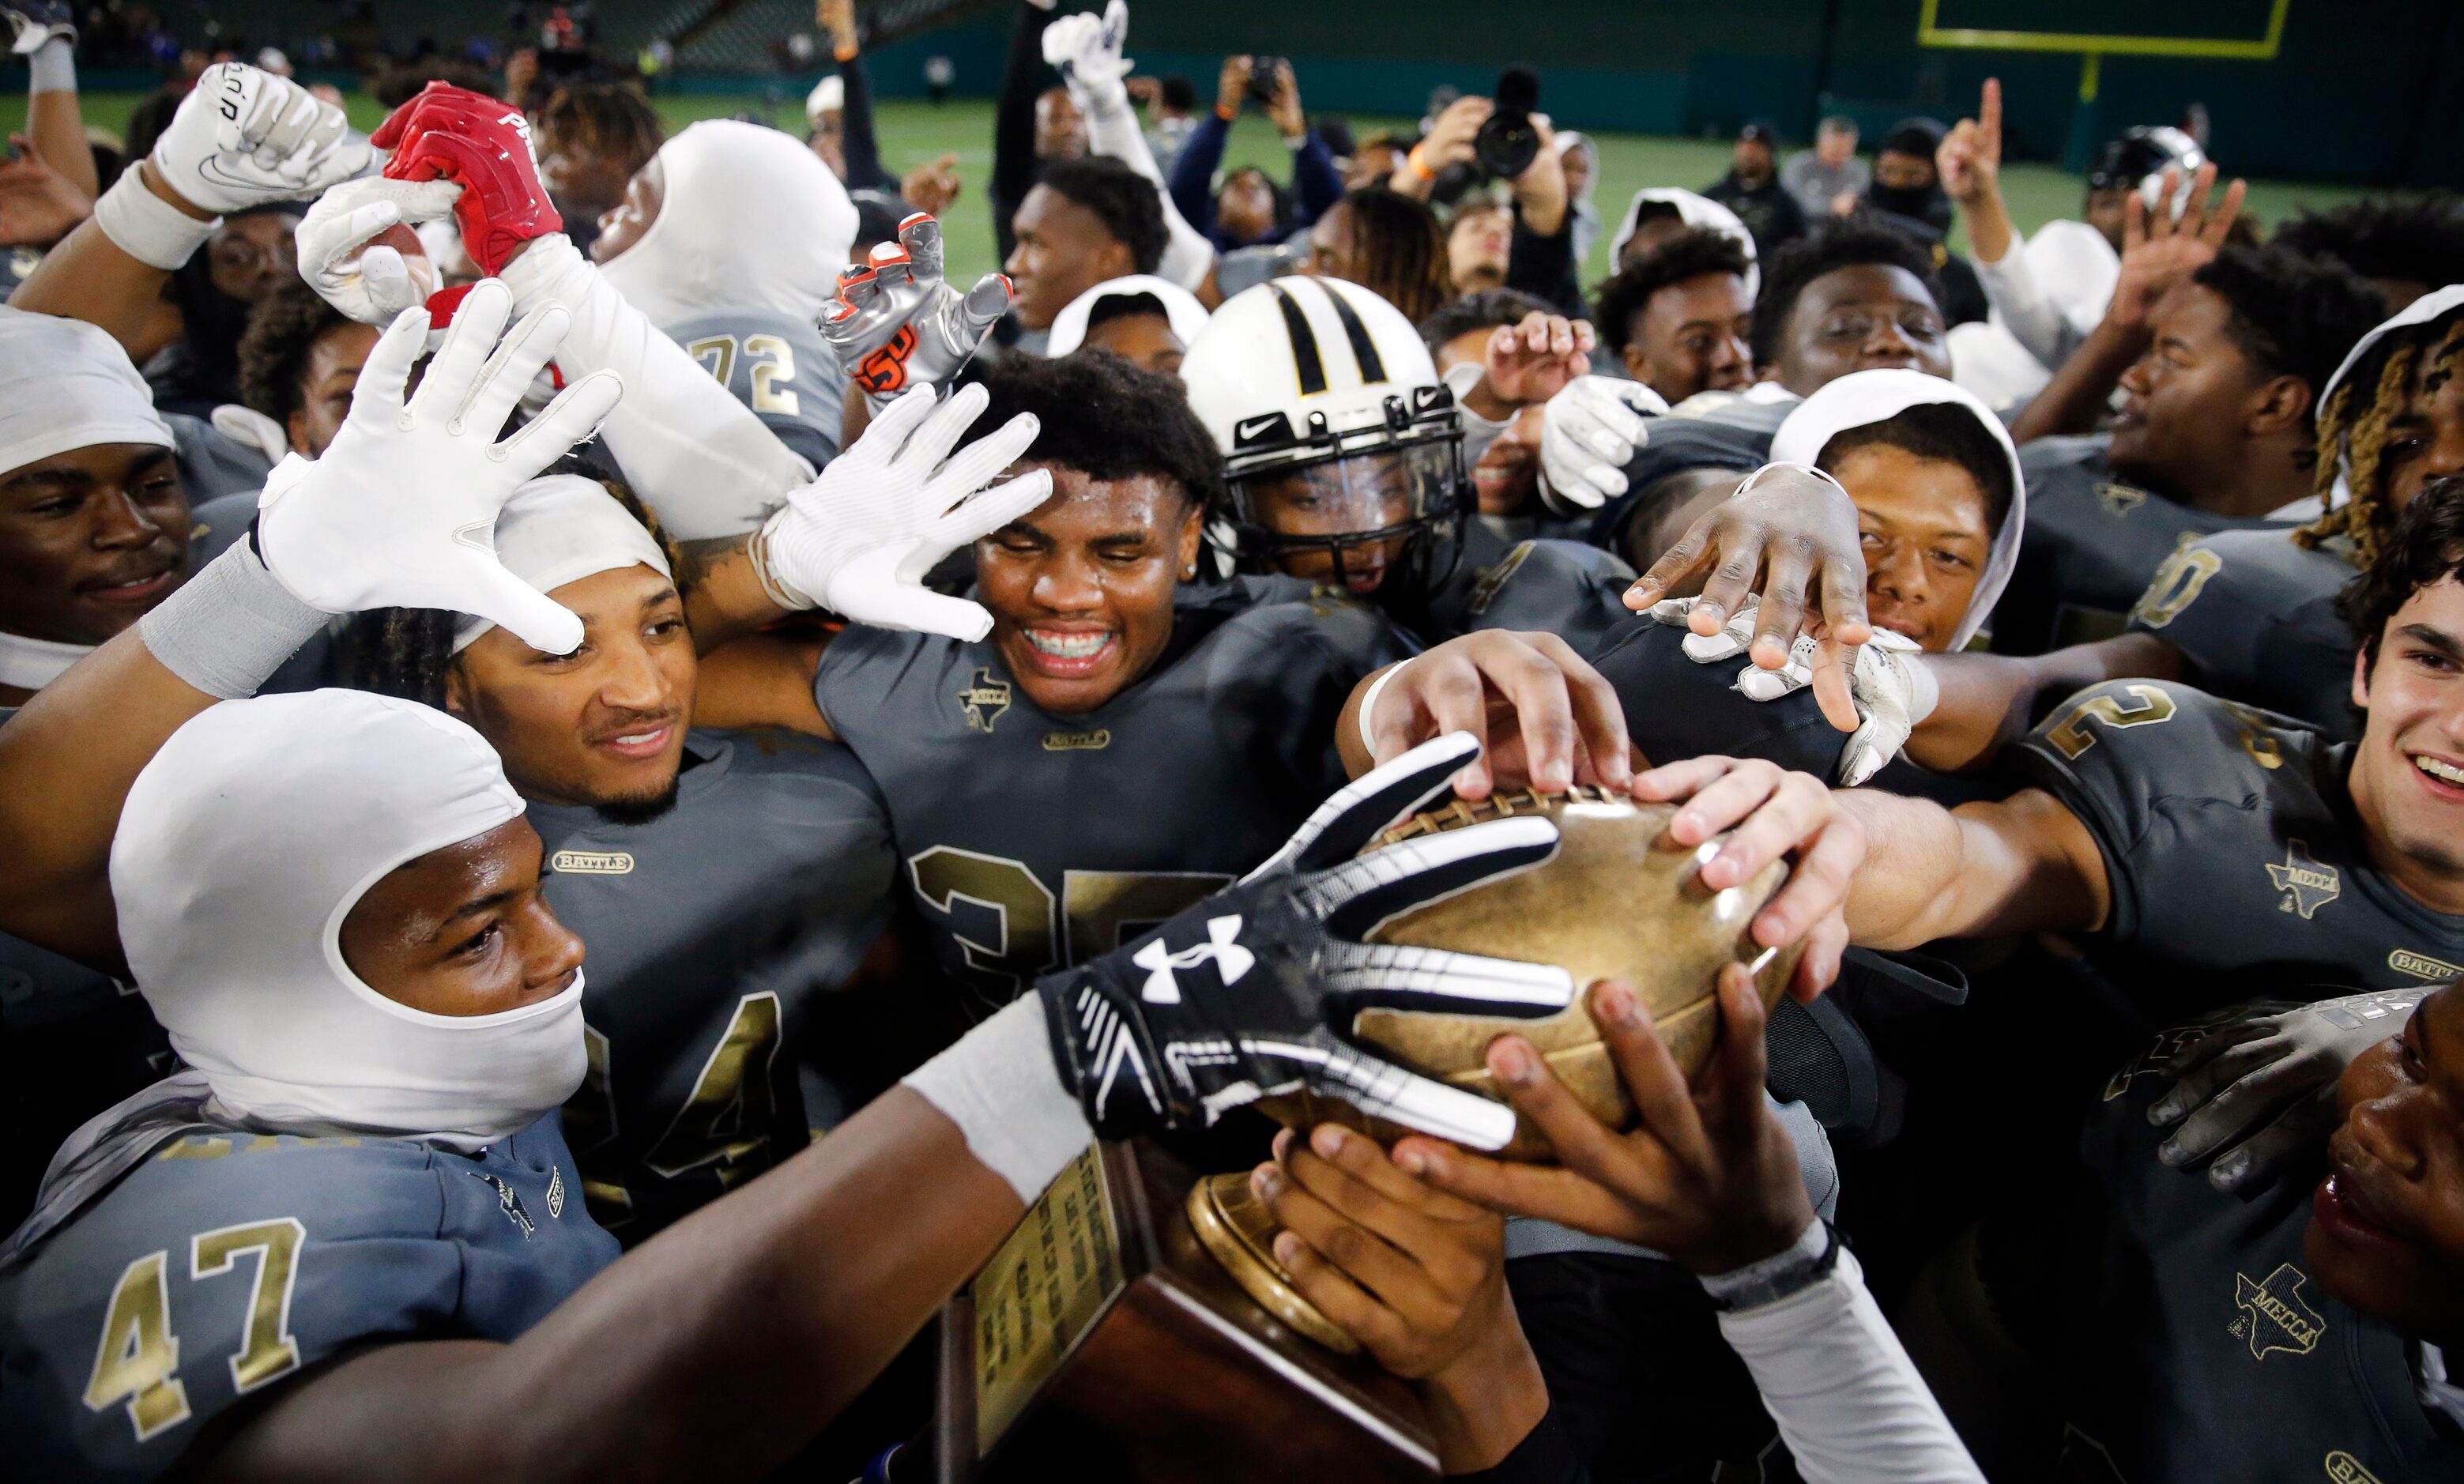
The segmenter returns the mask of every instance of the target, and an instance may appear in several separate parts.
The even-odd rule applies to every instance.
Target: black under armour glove
[[[2147,1110],[2151,1124],[2181,1126],[2158,1149],[2167,1166],[2192,1166],[2214,1156],[2207,1174],[2211,1186],[2225,1192],[2255,1191],[2288,1166],[2317,1156],[2341,1120],[2336,1092],[2343,1070],[2361,1053],[2402,1031],[2406,1019],[2434,985],[2322,999],[2303,1006],[2269,1006],[2209,1030],[2183,1045],[2164,1068],[2176,1083]]]
[[[1038,981],[1061,1074],[1104,1137],[1210,1125],[1228,1109],[1302,1088],[1474,1149],[1504,1147],[1516,1127],[1512,1107],[1416,1074],[1349,1041],[1338,1032],[1366,1005],[1495,1016],[1544,1017],[1571,1004],[1575,987],[1562,968],[1357,940],[1384,918],[1545,860],[1556,849],[1557,828],[1549,818],[1521,816],[1417,839],[1354,859],[1375,837],[1440,793],[1481,748],[1460,731],[1417,748],[1332,795],[1268,862],[1126,948]]]

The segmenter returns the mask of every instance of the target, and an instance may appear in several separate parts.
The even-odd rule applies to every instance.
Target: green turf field
[[[955,151],[967,187],[945,216],[952,276],[965,281],[995,266],[993,234],[982,186],[991,167],[991,107],[989,101],[966,98],[936,107],[920,100],[888,100],[878,106],[877,120],[887,164],[895,172]],[[1728,150],[1725,142],[1606,133],[1598,136],[1603,174],[1595,194],[1604,217],[1614,217],[1634,190],[1649,186],[1704,186],[1725,171]],[[2052,218],[2077,214],[2082,187],[2079,179],[2047,165],[2015,164],[2005,170],[2005,187],[2014,218],[2026,231]],[[660,98],[656,104],[674,128],[703,118],[733,116],[740,111],[802,132],[801,97],[769,101],[755,96],[691,96]],[[2273,224],[2301,207],[2334,206],[2363,193],[2355,188],[2285,182],[2252,182],[2248,206],[2262,224]],[[1236,126],[1226,160],[1233,164],[1255,163],[1283,177],[1287,167],[1286,151],[1267,122],[1245,115]],[[118,130],[139,99],[135,95],[97,94],[84,98],[85,116],[91,123]],[[355,95],[350,103],[354,123],[371,129],[383,115],[369,98]],[[0,98],[0,125],[11,131],[23,128],[24,100]],[[1606,273],[1606,229],[1584,270],[1587,284]],[[1406,121],[1357,117],[1353,125],[1360,135]]]

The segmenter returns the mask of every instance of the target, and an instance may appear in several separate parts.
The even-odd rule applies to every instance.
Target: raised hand
[[[539,310],[506,331],[513,296],[500,282],[484,279],[468,294],[415,392],[405,395],[413,366],[424,353],[430,320],[425,309],[407,310],[378,340],[361,373],[348,415],[329,448],[316,461],[290,456],[269,475],[253,537],[266,567],[296,598],[323,612],[341,614],[381,607],[435,607],[487,618],[546,654],[569,654],[584,637],[580,619],[503,568],[493,552],[496,515],[517,489],[592,433],[623,393],[619,379],[598,372],[570,385],[523,427],[499,441],[497,433],[570,328],[570,315],[559,305]]]
[[[1588,374],[1595,335],[1589,320],[1570,320],[1564,316],[1534,312],[1516,325],[1497,327],[1484,348],[1484,384],[1490,395],[1512,407],[1551,399],[1574,380]]]
[[[373,144],[393,151],[384,172],[387,179],[411,182],[451,181],[464,187],[452,205],[466,251],[485,273],[497,274],[527,241],[561,230],[561,218],[539,177],[528,121],[518,109],[487,95],[433,81],[386,119],[371,138]]]
[[[1962,120],[1952,128],[1937,150],[1937,164],[1944,190],[1961,207],[1971,209],[1998,191],[1998,174],[2002,146],[2002,103],[1998,79],[1985,81],[1977,118]]]
[[[330,189],[310,207],[295,235],[299,273],[335,310],[361,323],[389,325],[405,310],[422,305],[438,287],[438,275],[409,227],[450,215],[465,187],[448,179],[415,183],[378,176],[346,182]]]
[[[0,247],[30,246],[47,248],[59,241],[93,212],[94,200],[55,170],[36,152],[30,139],[12,134],[9,140],[17,149],[17,158],[0,161]]]
[[[962,181],[957,169],[957,155],[954,152],[945,154],[910,171],[901,181],[901,196],[916,211],[937,218],[962,191]]]
[[[1597,510],[1607,499],[1625,494],[1628,483],[1622,469],[1648,440],[1648,419],[1668,412],[1667,404],[1655,392],[1639,382],[1602,376],[1577,375],[1551,397],[1545,411],[1541,448],[1541,491],[1545,501],[1559,512]]]
[[[2163,173],[2158,192],[2159,205],[2180,204],[2178,212],[2168,209],[2152,212],[2143,192],[2134,191],[2125,204],[2123,253],[2107,320],[2119,328],[2145,332],[2155,304],[2167,291],[2213,259],[2225,242],[2246,196],[2246,183],[2238,178],[2231,182],[2220,204],[2210,206],[2218,169],[2211,162],[2199,165],[2186,197],[2182,194],[2179,170],[2169,167]]]
[[[1009,280],[999,273],[986,273],[962,296],[943,280],[943,245],[937,221],[920,210],[900,223],[898,243],[876,245],[865,266],[842,273],[838,296],[825,309],[818,326],[850,381],[864,392],[876,417],[891,402],[912,388],[946,382],[971,357],[1015,298]]]
[[[365,169],[371,158],[367,142],[350,134],[342,109],[318,100],[299,84],[233,61],[206,69],[146,160],[165,186],[185,201],[208,212],[228,213],[269,203],[315,196]]]
[[[1126,40],[1128,11],[1126,0],[1111,0],[1101,17],[1086,11],[1061,17],[1045,28],[1042,38],[1045,60],[1079,86],[1104,89],[1120,88],[1135,63],[1120,55]]]
[[[1343,1030],[1365,1005],[1492,1015],[1541,1017],[1571,1004],[1573,984],[1560,968],[1358,941],[1379,920],[1546,859],[1557,846],[1554,821],[1527,815],[1447,831],[1358,855],[1375,837],[1434,797],[1479,751],[1469,736],[1440,738],[1354,781],[1329,798],[1275,855],[1245,878],[1124,948],[1038,981],[1063,1078],[1104,1137],[1211,1125],[1225,1112],[1265,1098],[1306,1091],[1351,1104],[1368,1114],[1481,1149],[1503,1148],[1515,1130],[1509,1107],[1410,1070],[1353,1043]]]

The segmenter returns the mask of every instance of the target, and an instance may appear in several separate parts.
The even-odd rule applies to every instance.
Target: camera
[[[1245,96],[1263,107],[1272,103],[1276,96],[1282,70],[1287,65],[1283,58],[1269,55],[1255,55],[1250,58],[1251,69]]]
[[[1526,67],[1512,66],[1502,72],[1493,95],[1493,109],[1475,135],[1473,149],[1480,167],[1491,177],[1509,180],[1522,176],[1537,156],[1540,139],[1531,116],[1541,97],[1538,76]]]

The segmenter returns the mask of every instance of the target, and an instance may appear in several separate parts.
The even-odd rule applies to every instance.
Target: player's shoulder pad
[[[2314,734],[2290,718],[2225,701],[2188,685],[2152,680],[2129,679],[2101,683],[2067,699],[2025,738],[2013,758],[2022,780],[2047,789],[2120,846],[2137,839],[2154,803],[2164,798],[2193,798],[2235,802],[2262,794],[2292,753],[2305,751]]]
[[[2105,435],[2045,436],[2019,446],[2019,455],[2023,473],[2032,481],[2041,472],[2102,467],[2109,442]]]
[[[245,536],[256,515],[261,490],[249,490],[191,505],[188,570],[197,572]]]

